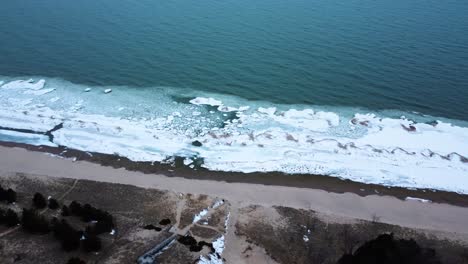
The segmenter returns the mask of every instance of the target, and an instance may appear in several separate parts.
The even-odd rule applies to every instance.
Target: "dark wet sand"
[[[403,200],[407,197],[415,197],[429,200],[433,202],[449,204],[459,206],[468,207],[468,195],[451,192],[428,189],[410,189],[398,187],[389,187],[373,184],[366,184],[329,176],[309,174],[288,174],[277,172],[263,172],[250,173],[232,172],[212,171],[202,168],[193,169],[183,165],[181,162],[176,164],[165,164],[157,162],[136,162],[120,156],[90,152],[85,152],[64,147],[34,146],[26,144],[0,141],[0,146],[9,147],[18,147],[33,151],[49,153],[67,158],[76,158],[76,160],[86,161],[115,168],[124,168],[130,171],[137,171],[149,174],[161,174],[170,177],[179,177],[190,179],[217,181],[222,181],[230,183],[244,183],[291,187],[317,189],[335,193],[353,193],[363,197],[369,195],[392,196]]]

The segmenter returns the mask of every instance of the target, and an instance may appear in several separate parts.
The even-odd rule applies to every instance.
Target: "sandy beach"
[[[150,174],[107,167],[85,161],[75,161],[71,159],[58,158],[46,153],[29,151],[21,148],[0,147],[0,173],[4,174],[13,173],[19,173],[52,177],[90,180],[103,182],[127,184],[145,188],[154,188],[184,193],[203,194],[220,197],[242,204],[256,204],[266,206],[284,206],[301,209],[306,209],[341,217],[369,220],[378,217],[381,222],[407,227],[452,232],[463,234],[468,234],[468,228],[465,223],[468,218],[468,208],[446,204],[413,200],[407,201],[388,196],[368,195],[364,197],[351,193],[335,193],[316,189],[241,183],[229,183],[218,181],[187,179],[176,177],[169,177],[159,174]]]

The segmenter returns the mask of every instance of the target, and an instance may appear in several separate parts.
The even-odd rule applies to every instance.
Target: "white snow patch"
[[[221,264],[223,263],[222,258],[221,256],[223,252],[225,247],[224,240],[224,235],[219,238],[213,242],[213,248],[215,249],[215,253],[212,253],[206,256],[200,256],[200,261],[199,259],[198,264]]]
[[[431,201],[426,199],[411,197],[406,197],[405,200],[408,201],[416,201],[424,203],[431,203]]]
[[[204,209],[196,215],[194,216],[193,223],[197,223],[200,220],[206,215],[207,215],[208,211],[208,209]]]
[[[105,89],[104,92],[105,93],[107,94],[112,92],[112,89]]]
[[[213,205],[212,206],[213,209],[215,209],[224,204],[224,200],[222,199],[217,199]]]

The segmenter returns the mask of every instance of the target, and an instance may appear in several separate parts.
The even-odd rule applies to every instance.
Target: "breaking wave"
[[[204,162],[202,166],[210,170],[252,172],[278,171],[288,173],[300,173],[321,174],[367,183],[406,187],[428,188],[468,193],[468,126],[466,122],[397,111],[373,112],[365,109],[299,105],[274,105],[268,102],[250,101],[227,95],[202,93],[194,90],[164,87],[143,88],[125,87],[93,87],[75,84],[60,79],[18,80],[0,76],[0,140],[26,143],[35,145],[64,146],[80,150],[120,155],[135,161],[164,161],[171,157],[178,156],[186,157],[185,165],[192,166],[193,158],[201,158]]]

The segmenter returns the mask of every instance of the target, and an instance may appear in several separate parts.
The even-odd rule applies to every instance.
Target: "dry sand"
[[[19,148],[0,147],[0,174],[18,173],[42,175],[61,178],[84,179],[105,182],[127,184],[147,188],[163,189],[182,193],[205,194],[224,198],[242,205],[256,204],[266,206],[286,206],[294,208],[307,209],[335,216],[368,220],[372,220],[376,217],[382,222],[406,227],[468,234],[468,208],[436,203],[425,203],[417,201],[403,201],[393,197],[372,195],[364,197],[351,193],[338,194],[315,189],[310,189],[256,184],[230,183],[215,181],[189,179],[150,174],[111,168],[84,161],[73,162],[73,160],[54,157],[46,153],[34,152]]]

